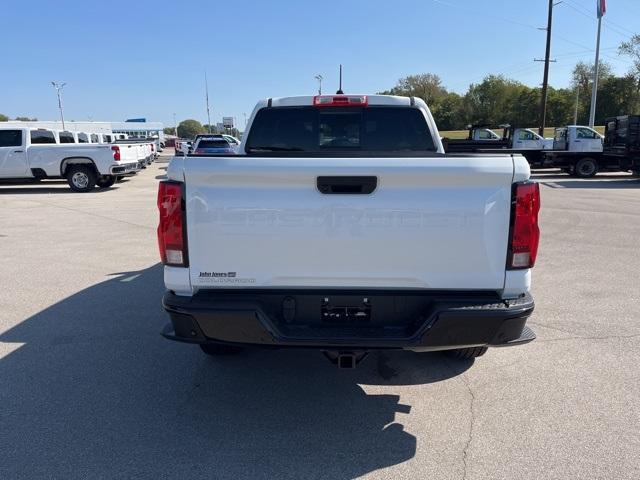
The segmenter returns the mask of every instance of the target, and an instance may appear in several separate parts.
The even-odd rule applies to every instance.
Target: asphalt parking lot
[[[392,352],[373,354],[354,371],[338,370],[316,351],[250,351],[234,357],[207,358],[197,347],[167,342],[158,333],[168,320],[160,306],[163,284],[155,237],[157,180],[163,176],[168,156],[110,190],[84,194],[72,193],[64,182],[0,186],[0,478],[321,478],[566,479],[571,478],[640,479],[640,254],[640,180],[624,174],[607,174],[585,181],[554,173],[535,176],[542,182],[541,245],[533,282],[537,309],[529,323],[539,336],[534,343],[518,348],[494,349],[474,363],[454,362],[441,355]]]

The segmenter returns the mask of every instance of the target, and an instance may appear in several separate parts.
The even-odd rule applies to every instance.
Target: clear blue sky
[[[371,93],[392,87],[399,77],[428,71],[440,75],[446,87],[461,92],[488,73],[501,73],[532,86],[541,83],[542,65],[532,60],[544,56],[544,32],[535,29],[546,25],[547,0],[325,0],[320,3],[300,0],[249,0],[244,2],[198,1],[101,1],[32,0],[27,2],[7,2],[1,7],[2,61],[0,80],[0,114],[35,116],[42,120],[58,119],[57,104],[50,80],[65,81],[64,99],[66,119],[120,120],[142,116],[172,126],[174,111],[179,120],[191,117],[206,122],[203,73],[208,72],[212,121],[220,121],[222,116],[236,116],[240,124],[259,98],[313,93],[317,87],[316,74],[324,75],[326,91],[336,90],[338,63],[344,64],[344,83],[346,92]],[[577,60],[592,60],[596,33],[595,0],[566,0],[554,9],[554,32],[552,47],[551,84],[559,87],[568,85],[570,71]],[[640,32],[640,0],[609,0],[602,35],[603,57],[620,75],[629,69],[630,61],[618,59],[615,47],[633,32]]]

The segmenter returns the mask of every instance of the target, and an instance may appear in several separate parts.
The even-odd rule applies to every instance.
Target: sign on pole
[[[223,117],[223,124],[225,128],[233,128],[234,126],[234,121],[233,117]]]

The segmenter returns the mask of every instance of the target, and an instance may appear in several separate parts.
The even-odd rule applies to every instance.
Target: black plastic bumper
[[[264,290],[241,291],[220,290],[199,293],[192,297],[182,297],[166,291],[162,304],[170,316],[171,322],[162,333],[168,339],[193,343],[227,343],[278,347],[375,349],[396,348],[415,350],[442,350],[474,346],[509,346],[527,343],[535,339],[535,334],[524,324],[535,308],[530,294],[514,300],[502,301],[495,294],[466,292],[456,293],[437,293],[385,291],[286,291]],[[327,312],[343,312],[348,308],[359,310],[364,322],[353,316],[346,322],[326,322]]]

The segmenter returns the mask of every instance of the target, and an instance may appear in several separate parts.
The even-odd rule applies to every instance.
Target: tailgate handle
[[[377,176],[319,176],[317,179],[317,189],[323,194],[371,194],[377,187]]]

